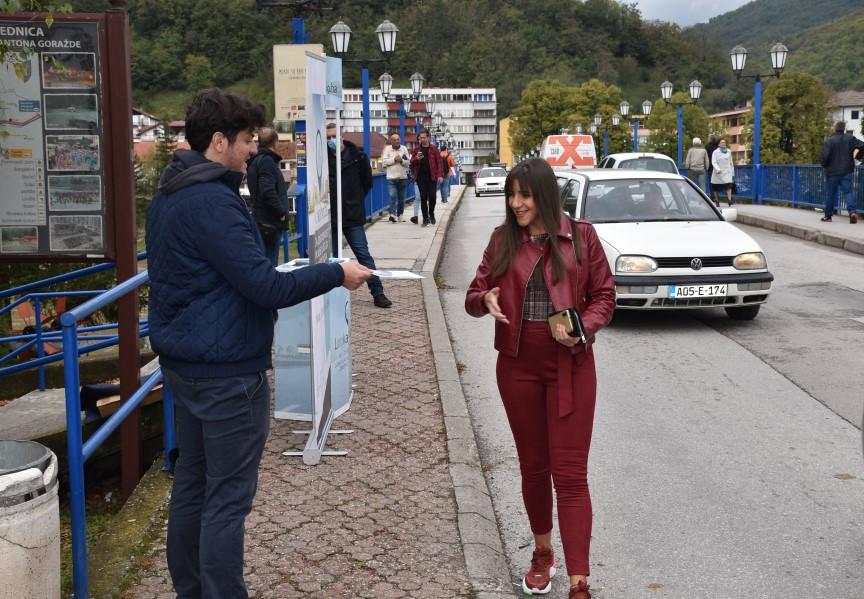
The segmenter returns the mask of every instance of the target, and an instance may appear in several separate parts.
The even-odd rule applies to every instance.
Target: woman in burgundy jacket
[[[490,313],[495,319],[495,347],[499,352],[496,372],[498,385],[519,456],[523,498],[536,544],[530,569],[521,582],[525,594],[548,594],[557,565],[551,546],[553,482],[557,494],[558,518],[571,587],[569,599],[591,599],[588,584],[592,510],[587,480],[587,466],[594,416],[596,377],[592,346],[595,333],[610,321],[615,307],[615,286],[599,239],[591,223],[572,220],[561,211],[558,185],[548,162],[535,158],[521,162],[509,173],[505,183],[506,213],[504,224],[494,230],[466,297],[466,311],[477,318]],[[552,331],[546,319],[551,313],[576,307],[584,322],[585,340],[569,336],[561,324]]]

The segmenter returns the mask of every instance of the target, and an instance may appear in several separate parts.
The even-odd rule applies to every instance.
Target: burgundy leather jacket
[[[511,357],[517,357],[522,324],[522,311],[527,284],[536,264],[542,260],[544,277],[553,307],[557,311],[576,306],[582,316],[589,348],[593,342],[594,334],[611,320],[615,306],[615,285],[600,241],[594,228],[589,222],[580,220],[575,221],[581,246],[582,263],[577,263],[573,245],[571,219],[562,213],[557,233],[559,246],[566,265],[566,276],[556,284],[552,284],[552,260],[543,259],[550,251],[548,242],[542,245],[531,243],[527,229],[523,229],[523,240],[508,270],[498,278],[491,277],[490,263],[499,243],[499,228],[493,232],[475,276],[468,289],[465,304],[466,310],[471,316],[480,317],[489,313],[483,301],[487,292],[496,287],[500,287],[499,306],[511,324],[495,322],[495,349]]]

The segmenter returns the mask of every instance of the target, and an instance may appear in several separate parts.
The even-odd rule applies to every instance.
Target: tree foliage
[[[819,163],[822,144],[830,129],[827,113],[829,92],[818,78],[805,74],[795,74],[773,81],[766,87],[763,95],[761,129],[761,150],[760,163]],[[748,114],[744,132],[746,141],[752,148],[753,136],[753,119],[752,112]]]
[[[555,134],[572,123],[575,108],[574,89],[554,80],[537,80],[529,83],[523,91],[520,105],[513,111],[510,132],[511,145],[515,153],[524,155],[537,146],[549,135]]]

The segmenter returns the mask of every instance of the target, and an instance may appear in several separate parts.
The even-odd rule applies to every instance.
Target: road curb
[[[842,236],[813,229],[798,224],[775,220],[739,212],[736,221],[746,225],[755,226],[808,241],[817,243],[853,253],[864,255],[864,242],[850,239]]]
[[[461,193],[436,234],[424,264],[422,285],[434,362],[436,369],[448,443],[449,470],[456,500],[458,526],[469,579],[477,599],[500,599],[513,596],[509,570],[489,490],[483,473],[478,450],[447,327],[435,277],[452,215],[457,212],[462,198]]]

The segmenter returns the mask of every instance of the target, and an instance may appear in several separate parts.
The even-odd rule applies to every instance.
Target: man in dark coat
[[[711,183],[711,179],[713,172],[713,168],[712,157],[714,152],[718,149],[719,145],[717,136],[713,134],[710,134],[708,144],[706,144],[705,149],[708,160],[708,167],[706,173],[706,182],[709,193],[716,204],[719,205],[718,193],[714,192]]]
[[[287,227],[288,211],[288,200],[286,184],[279,166],[282,157],[275,152],[279,134],[273,128],[261,128],[258,137],[258,154],[247,162],[248,170],[247,178],[252,204],[253,217],[265,244],[265,252],[274,266],[278,265],[278,254],[282,231]]]
[[[856,149],[860,151],[864,148],[864,143],[845,132],[847,123],[840,121],[834,124],[834,133],[824,142],[821,155],[821,163],[825,171],[827,188],[827,194],[824,206],[824,216],[820,219],[824,222],[831,222],[835,205],[839,205],[837,195],[841,194],[846,197],[848,211],[851,225],[857,223],[858,217],[856,210],[855,199],[852,193],[852,180],[855,167],[853,153]]]
[[[292,272],[278,272],[264,254],[264,243],[238,191],[248,159],[256,154],[253,131],[264,123],[263,107],[245,98],[216,89],[200,91],[186,112],[186,138],[192,150],[177,150],[159,182],[158,190],[147,210],[146,239],[150,285],[148,316],[151,344],[158,355],[165,380],[174,397],[179,457],[174,474],[167,538],[167,561],[177,597],[248,598],[243,575],[244,523],[255,497],[258,469],[269,428],[271,395],[266,371],[270,368],[275,310],[302,302],[341,286],[356,290],[372,273],[357,263],[312,265]]]
[[[442,161],[440,154],[436,146],[432,145],[429,130],[423,129],[418,136],[418,145],[414,148],[410,160],[410,166],[413,178],[417,185],[417,190],[419,194],[424,227],[436,223],[434,211],[435,209],[437,190],[436,186],[443,182]]]
[[[372,270],[377,269],[369,249],[364,227],[366,223],[365,198],[373,186],[370,160],[363,150],[350,141],[342,140],[341,159],[341,176],[342,198],[341,208],[342,220],[342,231],[358,262]],[[328,150],[329,184],[331,215],[331,236],[334,256],[338,255],[338,248],[341,243],[341,237],[338,232],[337,215],[338,199],[337,201],[336,126],[332,123],[327,125],[326,133]],[[393,305],[384,293],[383,285],[378,277],[372,276],[367,282],[375,307],[388,308]]]

